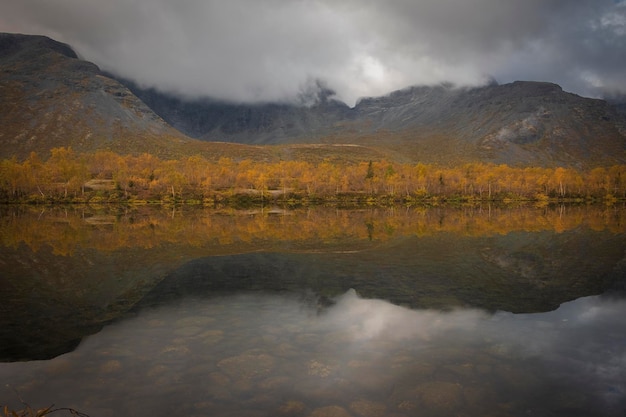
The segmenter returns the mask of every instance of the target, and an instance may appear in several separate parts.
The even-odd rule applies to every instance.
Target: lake
[[[253,210],[101,206],[48,207],[0,206],[0,404],[23,410],[23,401],[35,408],[69,407],[92,416],[264,416],[365,417],[388,416],[624,416],[626,401],[626,206],[497,206],[485,204],[472,206],[342,209],[324,207],[305,209],[260,208]]]

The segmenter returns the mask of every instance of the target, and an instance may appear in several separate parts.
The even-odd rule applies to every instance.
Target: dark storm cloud
[[[103,68],[146,84],[192,96],[204,94],[226,99],[248,101],[293,99],[315,79],[322,79],[351,105],[360,96],[383,94],[409,85],[449,81],[459,84],[480,84],[492,76],[501,82],[529,79],[557,82],[567,90],[589,95],[604,91],[626,91],[626,4],[610,0],[536,0],[514,1],[490,0],[298,0],[181,0],[109,0],[105,2],[84,0],[0,0],[0,31],[44,34],[71,44],[84,57],[95,62]]]

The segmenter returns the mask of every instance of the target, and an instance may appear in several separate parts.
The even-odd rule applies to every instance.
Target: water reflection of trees
[[[626,208],[615,206],[561,206],[540,208],[529,206],[508,208],[484,205],[472,207],[430,207],[426,208],[345,210],[322,208],[289,211],[275,210],[242,211],[234,210],[221,211],[185,208],[140,207],[127,208],[115,206],[94,208],[86,206],[58,207],[4,206],[0,218],[0,243],[6,247],[16,247],[23,243],[36,252],[43,245],[50,245],[56,255],[70,255],[77,247],[111,251],[132,247],[147,249],[169,244],[207,249],[214,253],[227,253],[260,249],[273,250],[275,244],[289,251],[305,250],[312,244],[318,247],[329,247],[370,242],[382,242],[402,236],[427,236],[446,232],[469,236],[487,236],[522,231],[550,231],[559,233],[579,227],[624,234],[626,227],[624,218]]]

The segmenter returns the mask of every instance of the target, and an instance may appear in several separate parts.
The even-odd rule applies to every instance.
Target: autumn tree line
[[[0,202],[194,202],[206,204],[218,202],[241,201],[259,202],[269,200],[298,202],[332,201],[385,202],[450,201],[551,200],[599,200],[611,201],[626,199],[626,165],[581,170],[569,168],[513,167],[502,164],[469,163],[453,167],[430,164],[404,164],[382,160],[357,163],[290,161],[262,162],[247,159],[237,160],[225,157],[213,161],[197,155],[177,160],[164,160],[150,154],[121,155],[105,150],[92,153],[78,153],[69,148],[54,148],[46,161],[34,152],[25,160],[7,159],[0,161]]]

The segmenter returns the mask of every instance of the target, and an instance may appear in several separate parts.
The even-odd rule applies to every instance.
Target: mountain
[[[564,91],[558,85],[542,82],[517,82],[502,85],[494,84],[473,88],[458,88],[451,85],[412,87],[381,97],[361,99],[353,109],[324,95],[312,105],[284,104],[257,104],[251,105],[220,102],[208,99],[186,100],[151,89],[145,89],[127,80],[119,80],[170,124],[190,136],[206,140],[225,140],[242,143],[269,144],[300,143],[351,143],[384,148],[396,159],[412,162],[450,162],[479,161],[514,164],[585,166],[626,162],[626,113],[622,104],[581,97]]]
[[[106,149],[122,154],[138,154],[146,152],[165,158],[174,158],[199,154],[208,159],[216,160],[223,156],[238,159],[275,160],[306,156],[308,160],[345,159],[360,161],[382,158],[383,153],[376,149],[365,147],[304,146],[300,145],[285,146],[278,149],[232,143],[228,134],[221,137],[229,142],[204,141],[193,139],[171,126],[121,83],[102,71],[94,64],[80,59],[70,46],[42,36],[0,33],[0,137],[0,158],[26,158],[33,150],[46,159],[50,149],[63,146],[82,152]],[[185,114],[186,123],[200,123],[202,115],[195,122],[193,114]]]
[[[364,100],[357,107],[361,119],[371,121],[377,130],[388,130],[396,133],[396,142],[402,147],[410,146],[411,137],[418,146],[420,139],[428,144],[428,138],[439,138],[468,156],[482,160],[508,164],[559,165],[575,166],[601,163],[622,163],[626,157],[626,140],[623,115],[605,101],[585,98],[564,91],[557,85],[549,83],[520,81],[508,84],[465,89],[459,89],[448,86],[412,88],[398,92],[384,98]],[[417,151],[423,153],[427,150],[423,147]]]
[[[70,146],[77,151],[92,151],[98,149],[108,149],[122,153],[152,152],[161,155],[176,155],[182,146],[197,147],[190,139],[171,127],[120,83],[102,73],[96,65],[79,59],[71,47],[46,37],[3,33],[0,37],[0,138],[0,157],[12,157],[25,158],[32,150],[44,153],[53,147]]]
[[[103,72],[95,65],[80,59],[71,47],[42,36],[0,34],[0,158],[24,158],[33,150],[45,155],[50,148],[70,145],[76,152],[108,149],[124,154],[149,152],[166,158],[197,154],[214,159],[223,156],[269,160],[306,158],[310,160],[345,159],[356,161],[385,158],[401,162],[454,163],[481,161],[514,165],[567,166],[582,167],[626,163],[626,111],[622,101],[610,102],[582,97],[563,91],[558,85],[539,82],[521,82],[462,89],[451,85],[411,87],[380,97],[362,99],[352,108],[333,98],[333,93],[319,84],[317,92],[298,103],[272,103],[250,104],[228,103],[207,98],[191,100],[164,93]]]

